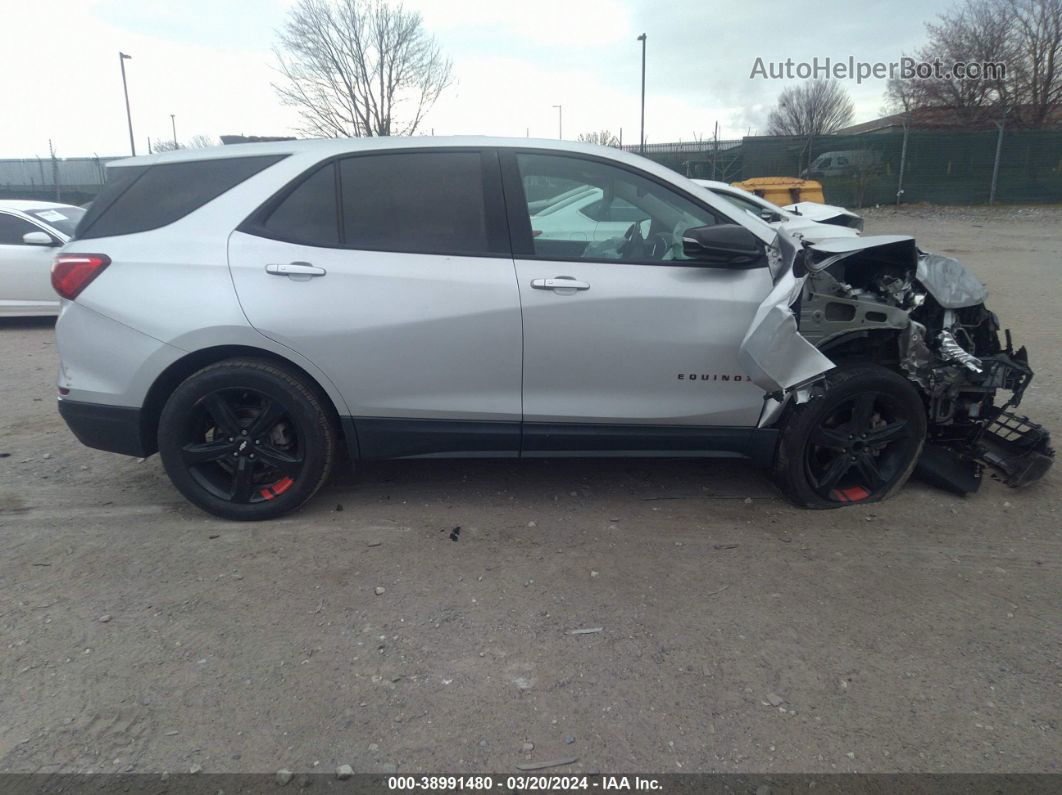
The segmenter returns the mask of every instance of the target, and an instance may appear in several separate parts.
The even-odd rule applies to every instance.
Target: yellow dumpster
[[[804,201],[821,203],[825,202],[821,183],[817,181],[788,177],[761,177],[732,183],[732,185],[748,191],[777,205],[781,206]]]

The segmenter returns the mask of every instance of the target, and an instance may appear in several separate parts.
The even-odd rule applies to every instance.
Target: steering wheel
[[[662,259],[668,250],[668,242],[658,233],[650,233],[648,237],[643,236],[641,230],[641,224],[636,222],[631,225],[624,234],[624,239],[617,249],[622,258],[631,260]]]

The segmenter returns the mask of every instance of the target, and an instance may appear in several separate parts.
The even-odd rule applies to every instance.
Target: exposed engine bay
[[[1006,485],[1018,487],[1039,479],[1050,469],[1054,455],[1047,430],[1015,412],[1033,377],[1025,347],[1014,348],[1009,330],[1002,332],[997,317],[984,306],[988,291],[961,263],[949,257],[920,251],[909,236],[881,236],[830,240],[801,245],[793,254],[795,276],[806,275],[798,299],[789,307],[797,318],[800,335],[834,363],[853,357],[871,358],[897,370],[915,384],[924,398],[929,430],[918,472],[936,484],[964,494],[978,489],[985,465]],[[803,391],[804,399],[814,394],[814,386]]]

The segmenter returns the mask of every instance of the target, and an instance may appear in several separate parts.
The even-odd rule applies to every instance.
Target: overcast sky
[[[623,133],[624,143],[638,140],[640,45],[634,37],[647,33],[646,136],[651,143],[710,136],[717,121],[725,138],[763,131],[767,113],[785,82],[749,78],[756,56],[769,60],[826,58],[892,62],[924,41],[924,23],[951,4],[951,0],[894,0],[888,3],[833,0],[813,4],[741,0],[409,0],[405,6],[421,10],[426,26],[453,61],[457,80],[428,116],[422,132],[555,137],[558,133],[557,103],[563,105],[563,137],[605,128]],[[50,137],[60,156],[128,154],[129,146],[117,51],[132,54],[127,69],[137,149],[145,152],[147,138],[170,138],[170,113],[176,114],[178,137],[230,134],[291,135],[295,112],[280,105],[269,83],[276,78],[271,48],[293,0],[56,0],[33,2],[0,2],[0,40],[5,58],[0,80],[4,111],[0,128],[0,158],[47,155]],[[880,116],[884,83],[844,81],[855,102],[857,123]]]

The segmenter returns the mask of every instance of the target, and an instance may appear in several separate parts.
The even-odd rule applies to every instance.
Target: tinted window
[[[98,217],[137,179],[147,170],[147,166],[137,166],[115,167],[106,168],[106,181],[100,192],[89,206],[85,215],[81,218],[73,236],[78,237],[93,224]]]
[[[485,254],[493,251],[488,241],[481,155],[477,152],[412,152],[351,157],[340,162],[344,243],[346,247],[409,252],[464,254]]]
[[[336,164],[329,164],[313,173],[293,190],[269,215],[262,226],[267,235],[288,241],[323,246],[338,246],[340,242],[335,175]]]
[[[104,190],[78,226],[77,238],[92,238],[128,234],[159,228],[178,220],[250,177],[280,160],[284,156],[259,156],[158,164],[145,167],[139,175],[119,175],[123,182],[112,191]],[[113,198],[104,205],[103,198]]]
[[[677,192],[632,171],[597,160],[555,155],[517,154],[517,162],[525,192],[534,255],[562,259],[616,260],[626,262],[684,261],[682,236],[687,229],[719,223],[714,213]],[[533,197],[541,193],[543,185],[564,186],[564,193],[557,200],[543,204]]]
[[[37,227],[22,219],[12,215],[4,213],[0,213],[0,245],[25,245],[22,238],[25,233],[36,231],[42,231]]]

